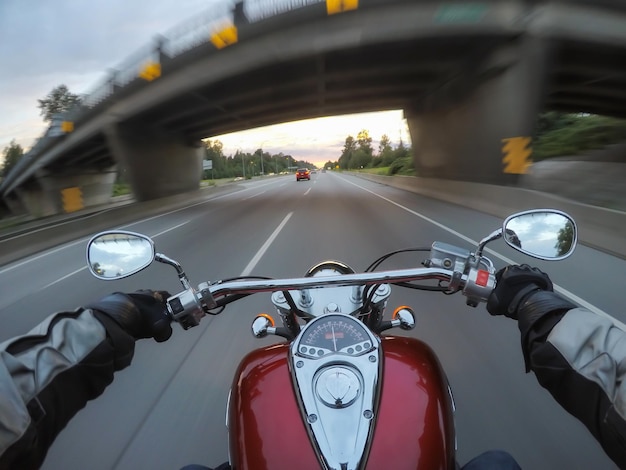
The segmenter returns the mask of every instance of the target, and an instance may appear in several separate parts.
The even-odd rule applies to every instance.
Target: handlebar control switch
[[[470,269],[465,287],[462,291],[467,298],[467,305],[470,306],[475,307],[481,302],[486,302],[489,296],[495,287],[495,274],[493,268],[486,270],[484,265],[479,267]]]
[[[217,306],[217,304],[211,292],[210,288],[210,284],[206,282],[202,282],[204,283],[199,284],[198,288],[200,293],[200,298],[202,302],[203,309],[206,311],[213,309]]]
[[[167,299],[167,308],[169,313],[173,320],[181,324],[181,325],[185,330],[198,325],[201,319],[205,314],[198,297],[194,289],[190,288],[182,292]]]

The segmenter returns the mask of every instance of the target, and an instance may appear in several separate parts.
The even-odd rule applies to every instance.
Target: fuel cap
[[[318,398],[327,406],[333,408],[344,408],[351,405],[359,395],[360,391],[360,382],[356,373],[349,368],[340,366],[333,366],[323,371],[318,377],[315,388]]]

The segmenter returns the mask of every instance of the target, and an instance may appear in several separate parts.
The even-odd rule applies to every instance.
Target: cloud
[[[5,148],[14,137],[26,149],[43,133],[46,127],[40,117],[36,102],[59,84],[66,84],[73,93],[87,93],[114,68],[139,49],[148,46],[160,34],[204,11],[223,0],[110,0],[85,3],[74,0],[0,0],[0,130],[0,149]]]

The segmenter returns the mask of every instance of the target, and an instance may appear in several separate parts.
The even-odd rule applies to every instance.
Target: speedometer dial
[[[307,329],[304,333],[300,341],[298,351],[303,354],[314,357],[319,357],[331,353],[343,352],[352,355],[357,355],[371,348],[372,345],[369,337],[363,326],[356,320],[350,317],[343,315],[326,315],[315,320]]]

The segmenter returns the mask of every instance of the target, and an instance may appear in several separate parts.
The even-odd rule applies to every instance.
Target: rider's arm
[[[100,395],[112,381],[114,372],[129,365],[133,356],[135,339],[107,316],[89,309],[80,309],[74,312],[55,314],[27,334],[0,344],[0,468],[39,468],[51,444],[70,419],[90,400]]]
[[[525,299],[518,308],[518,323],[522,336],[522,345],[527,367],[533,370],[538,380],[568,412],[583,422],[600,443],[606,452],[620,468],[626,468],[626,333],[615,326],[611,320],[582,308],[563,308],[566,301],[551,291],[537,291]]]
[[[0,470],[39,468],[52,442],[73,416],[90,400],[99,396],[112,381],[114,372],[129,365],[133,357],[135,339],[153,337],[158,341],[165,341],[171,334],[171,328],[164,312],[164,299],[169,295],[164,292],[141,291],[133,294],[113,294],[89,306],[72,312],[54,314],[27,334],[0,343]]]

